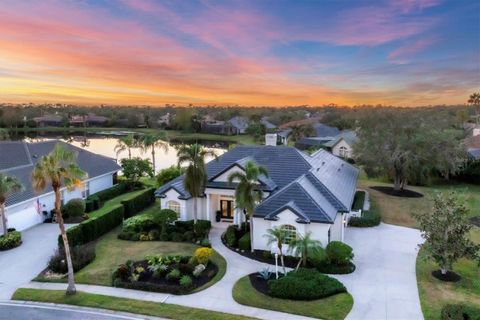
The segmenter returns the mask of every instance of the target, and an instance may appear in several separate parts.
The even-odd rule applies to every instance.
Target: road
[[[0,302],[0,320],[23,320],[27,319],[36,320],[62,320],[66,319],[71,320],[129,320],[152,319],[160,319],[158,318],[148,317],[124,313],[120,313],[112,312],[89,308],[82,308],[51,304],[4,302]]]

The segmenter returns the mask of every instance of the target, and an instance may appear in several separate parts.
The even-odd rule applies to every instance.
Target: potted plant
[[[221,212],[222,211],[218,210],[216,212],[216,222],[220,222],[221,220]]]

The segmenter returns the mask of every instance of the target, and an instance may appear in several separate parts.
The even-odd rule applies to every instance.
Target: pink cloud
[[[429,46],[435,42],[435,39],[432,38],[428,39],[421,39],[416,41],[412,43],[409,43],[394,50],[388,55],[388,59],[392,62],[401,63],[405,63],[408,58],[425,49]]]

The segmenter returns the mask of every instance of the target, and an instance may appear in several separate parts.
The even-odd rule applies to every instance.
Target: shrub
[[[272,259],[274,255],[269,251],[263,251],[262,254],[263,258],[268,259]]]
[[[276,280],[270,280],[268,283],[268,294],[274,297],[285,299],[300,300],[314,300],[334,295],[339,293],[346,292],[346,289],[342,283],[335,279],[322,274],[314,269],[307,269],[301,268],[296,271],[289,272],[287,275]]]
[[[139,237],[139,240],[142,241],[150,241],[150,239],[147,233],[141,233]]]
[[[119,196],[123,194],[127,191],[127,185],[124,183],[120,183],[110,188],[103,190],[92,195],[87,199],[91,200],[95,198],[99,199],[99,201],[104,202]]]
[[[192,231],[193,233],[194,227],[194,220],[184,221],[177,220],[176,222],[175,220],[175,225],[178,231],[180,232],[184,231],[182,232]]]
[[[151,205],[155,202],[154,188],[148,188],[134,197],[130,199],[124,200],[120,203],[125,207],[125,211],[124,215],[126,219],[135,215],[147,207]]]
[[[332,241],[327,245],[326,250],[327,257],[330,263],[337,265],[345,265],[350,264],[353,257],[353,249],[345,243],[338,241]]]
[[[441,313],[441,320],[480,320],[480,309],[475,307],[461,304],[450,304],[443,307]]]
[[[98,196],[93,196],[91,199],[91,200],[93,203],[93,209],[96,210],[100,209],[101,205],[100,198],[99,200]]]
[[[12,232],[8,232],[6,236],[0,236],[0,251],[7,250],[17,247],[21,245],[22,241],[21,233],[17,231],[10,231]]]
[[[71,248],[71,255],[73,268],[75,272],[79,271],[94,260],[96,256],[94,244],[89,244],[85,245],[77,246]],[[54,255],[50,259],[48,265],[49,269],[54,272],[63,274],[68,272],[66,260],[65,252],[63,248],[61,249],[57,249]]]
[[[180,279],[180,281],[179,282],[182,287],[191,287],[193,285],[193,281],[191,277],[187,275],[183,275]]]
[[[206,239],[202,239],[199,244],[200,246],[205,247],[211,248],[211,244],[210,240]]]
[[[238,244],[238,248],[242,250],[250,250],[251,248],[250,236],[250,232],[248,232],[239,239]]]
[[[204,247],[202,247],[197,249],[196,248],[194,255],[195,258],[198,263],[201,264],[207,265],[210,259],[214,252],[213,249]]]
[[[174,222],[177,218],[177,213],[174,211],[170,209],[162,209],[158,212],[153,215],[154,222],[161,226],[162,226],[162,233],[163,232],[167,230],[163,230],[167,228],[167,226]]]
[[[184,237],[185,241],[193,241],[194,239],[194,232],[192,231],[187,231],[184,233]]]
[[[185,239],[184,238],[183,234],[176,232],[175,232],[171,234],[171,241],[177,242],[181,242]]]
[[[225,233],[225,238],[226,244],[230,247],[236,247],[237,243],[236,232],[236,226],[234,225],[230,225],[227,229]]]
[[[197,220],[197,221],[194,225],[194,231],[197,238],[197,239],[201,239],[208,238],[208,235],[211,228],[211,221],[207,220]]]
[[[199,277],[204,270],[206,269],[205,265],[201,264],[197,264],[199,265],[196,265],[192,273],[194,277]]]
[[[134,216],[127,219],[123,222],[122,229],[123,232],[136,232],[149,231],[154,228],[159,226],[154,222],[154,221],[151,215],[147,214],[142,214],[140,215]]]
[[[118,234],[117,238],[121,240],[137,240],[138,234],[132,231],[127,232],[123,232],[123,231]]]
[[[96,239],[110,231],[122,223],[123,219],[124,209],[122,205],[118,205],[113,207],[108,211],[101,215],[82,222],[76,226],[68,229],[66,233],[68,238],[70,247],[73,247],[87,243]],[[59,245],[63,248],[63,241],[60,235],[59,238]]]
[[[82,216],[85,212],[85,203],[83,199],[72,199],[69,201],[64,205],[62,210],[62,214],[67,217],[78,217]]]
[[[123,281],[128,281],[128,278],[129,280],[131,274],[130,269],[126,264],[122,264],[115,269],[112,275],[112,282],[115,287],[115,281],[117,278]]]
[[[160,236],[160,240],[163,241],[170,241],[171,239],[170,235],[166,232],[162,232]]]
[[[173,270],[169,272],[166,276],[166,279],[170,281],[174,281],[180,279],[181,275],[181,272],[177,269],[173,269]]]
[[[149,240],[158,240],[160,235],[160,232],[158,230],[154,229],[155,230],[152,230],[148,232],[148,236]]]
[[[85,202],[85,212],[87,213],[91,212],[95,210],[94,207],[93,200],[89,199],[88,198]]]
[[[373,211],[364,211],[362,217],[351,217],[349,220],[348,224],[349,226],[358,227],[372,227],[377,226],[380,224],[381,220],[381,216],[377,213]]]
[[[185,169],[184,168],[173,165],[169,167],[161,170],[160,170],[156,177],[157,186],[159,187],[181,175],[182,175]]]

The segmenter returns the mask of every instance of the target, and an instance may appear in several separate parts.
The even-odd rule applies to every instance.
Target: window
[[[347,158],[348,156],[348,150],[345,146],[341,146],[339,149],[339,153],[340,157]]]
[[[180,204],[178,202],[174,201],[168,201],[167,204],[168,209],[172,210],[176,212],[179,217],[180,214]]]
[[[290,244],[292,241],[297,239],[297,232],[295,227],[291,225],[282,225],[281,228],[285,233],[285,237],[284,244]]]

